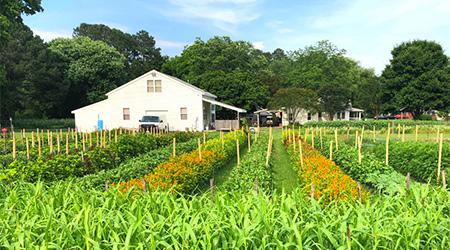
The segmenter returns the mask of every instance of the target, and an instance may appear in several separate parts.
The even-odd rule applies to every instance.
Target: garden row
[[[300,137],[295,131],[284,130],[283,137],[287,152],[292,156],[295,168],[298,173],[302,195],[316,197],[322,202],[326,204],[335,200],[353,200],[366,201],[370,193],[365,190],[362,191],[355,181],[349,176],[343,173],[341,169],[330,159],[326,157]]]
[[[45,181],[53,181],[67,178],[68,177],[78,177],[103,171],[116,168],[124,161],[158,148],[169,145],[174,139],[179,142],[183,142],[193,138],[200,137],[199,133],[175,132],[156,136],[144,133],[132,135],[130,134],[123,134],[117,137],[117,139],[102,147],[92,147],[85,151],[75,150],[73,154],[46,154],[28,159],[23,151],[17,153],[18,157],[13,161],[9,156],[11,155],[1,156],[2,169],[0,169],[0,179],[12,181],[18,179],[22,179],[28,181],[35,181],[39,179]]]
[[[373,196],[369,202],[361,204],[352,202],[337,201],[337,206],[323,206],[301,194],[298,188],[290,195],[257,193],[225,192],[216,191],[213,197],[208,193],[192,196],[178,196],[165,192],[129,193],[125,195],[113,189],[109,191],[87,190],[72,182],[66,181],[47,186],[41,182],[31,183],[22,182],[14,183],[11,188],[6,184],[0,182],[0,247],[7,249],[37,249],[43,248],[66,249],[119,249],[123,248],[140,249],[299,249],[450,249],[450,194],[444,188],[425,185],[410,188],[408,196]]]
[[[435,130],[437,126],[440,126],[446,133],[450,132],[450,126],[448,123],[441,121],[426,121],[407,119],[402,120],[378,120],[356,121],[337,121],[317,122],[311,121],[304,124],[303,123],[303,127],[323,127],[332,128],[345,129],[349,126],[352,128],[357,128],[361,129],[363,126],[367,129],[368,128],[373,128],[374,125],[376,130],[388,128],[388,124],[396,126],[401,125],[401,126],[405,125],[407,127],[415,127],[417,125],[422,128],[421,132],[427,132],[424,130],[428,130],[432,129]]]
[[[129,181],[112,184],[113,187],[117,187],[121,192],[126,193],[131,190],[134,193],[139,190],[146,192],[148,189],[153,190],[170,190],[171,192],[190,193],[201,186],[205,184],[207,180],[213,176],[215,171],[219,169],[228,161],[239,152],[240,148],[243,148],[250,143],[250,136],[245,134],[242,130],[239,130],[225,134],[221,134],[220,138],[210,140],[202,145],[198,140],[199,148],[190,153],[186,153],[175,157],[171,157],[169,161],[161,163],[151,172],[140,178],[133,178]]]
[[[248,153],[241,159],[239,164],[237,164],[230,174],[227,180],[222,187],[226,190],[234,192],[271,192],[273,181],[272,158],[270,157],[272,150],[272,144],[273,138],[270,133],[266,132],[267,133],[259,133],[255,134],[255,141],[252,145]]]

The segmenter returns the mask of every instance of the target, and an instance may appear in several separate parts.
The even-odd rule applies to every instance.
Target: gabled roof
[[[106,99],[89,105],[87,106],[82,107],[75,110],[72,110],[71,113],[74,114],[79,111],[93,107],[98,105],[105,104],[107,103],[108,99]]]
[[[208,92],[188,83],[177,78],[160,72],[155,70],[152,70],[142,75],[119,87],[105,94],[108,96],[132,84],[136,82],[153,74],[158,74],[164,77],[176,82],[193,90],[200,94],[213,98],[217,98],[218,97]]]

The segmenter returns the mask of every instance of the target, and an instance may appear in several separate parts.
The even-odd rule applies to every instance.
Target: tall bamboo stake
[[[15,159],[16,155],[16,146],[15,133],[16,132],[12,131],[12,135],[13,147],[13,159]]]
[[[57,146],[58,154],[59,156],[61,151],[60,148],[60,136],[61,135],[57,134]]]
[[[200,138],[198,138],[198,143],[199,157],[200,161],[202,159],[201,152],[201,147]]]
[[[443,135],[443,133],[440,134],[439,148],[438,163],[437,184],[439,181],[440,174],[441,170],[442,154]]]
[[[37,137],[38,141],[38,156],[41,156],[41,141],[39,135],[39,133]]]
[[[30,151],[29,144],[29,140],[30,139],[26,138],[26,142],[27,154],[27,159],[31,158],[30,157]]]
[[[236,139],[237,151],[237,164],[240,165],[240,156],[239,143],[239,139]]]
[[[250,133],[248,133],[248,152],[251,152],[251,147],[250,143],[251,139],[250,137]]]
[[[173,157],[176,157],[176,138],[173,138]]]
[[[117,135],[118,137],[117,132],[117,128],[115,131],[115,143],[117,143]]]
[[[70,154],[69,153],[69,145],[68,147],[69,143],[68,144],[69,140],[69,134],[70,133],[66,134],[66,155]]]
[[[32,141],[32,148],[36,147],[35,146],[35,138],[34,131],[32,131],[32,137],[31,135]]]
[[[78,149],[78,135],[76,132],[75,137],[75,148]]]
[[[97,129],[96,134],[96,139],[97,137],[96,142],[96,147],[99,147],[99,134]]]
[[[299,152],[300,156],[301,166],[303,166],[303,160],[302,147],[301,140],[299,140]]]
[[[388,125],[388,128],[386,142],[386,152],[385,161],[386,165],[389,165],[389,148],[390,134],[390,130]]]
[[[376,130],[374,125],[373,127],[373,141],[375,144],[376,140]]]

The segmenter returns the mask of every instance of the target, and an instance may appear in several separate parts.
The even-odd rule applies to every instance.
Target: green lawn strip
[[[294,169],[290,158],[284,147],[282,140],[282,130],[276,127],[273,131],[273,142],[272,155],[274,178],[274,189],[277,189],[280,193],[283,189],[287,193],[291,193],[298,185],[298,180],[297,173]]]
[[[216,171],[213,175],[214,182],[214,186],[222,187],[220,186],[225,183],[229,177],[230,173],[236,168],[237,164],[237,155],[235,155],[229,158],[228,162],[221,168]],[[243,147],[245,148],[240,148],[240,158],[244,157],[248,152],[248,147]],[[210,187],[208,182],[208,184],[203,189],[203,191],[209,190]]]

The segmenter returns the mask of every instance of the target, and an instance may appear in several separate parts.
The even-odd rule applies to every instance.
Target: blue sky
[[[339,48],[347,50],[347,56],[359,61],[364,68],[375,68],[377,74],[381,72],[391,57],[390,53],[393,47],[402,42],[417,39],[433,40],[441,44],[445,50],[450,49],[450,1],[435,0],[276,0],[132,0],[42,0],[44,12],[24,17],[24,23],[45,40],[49,41],[58,37],[71,37],[73,29],[82,23],[97,24],[101,23],[128,33],[134,34],[140,30],[146,30],[155,38],[164,55],[174,56],[180,54],[185,46],[193,43],[198,36],[205,41],[214,36],[229,36],[234,40],[250,41],[257,48],[267,51],[272,51],[278,47],[286,51],[298,50],[322,40],[329,40]]]

